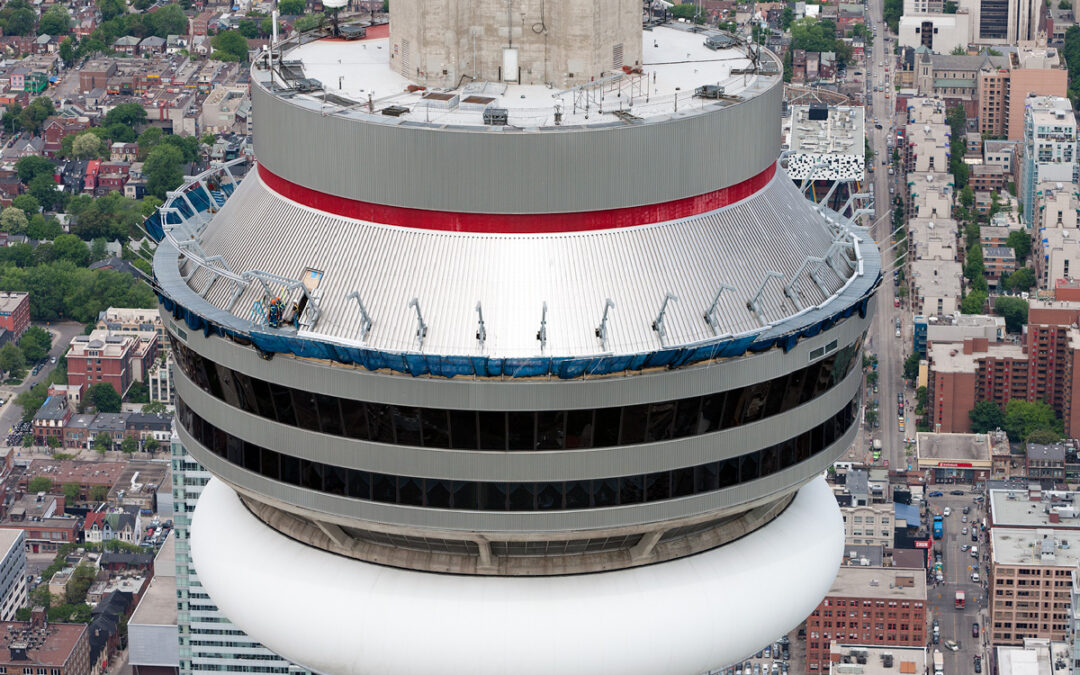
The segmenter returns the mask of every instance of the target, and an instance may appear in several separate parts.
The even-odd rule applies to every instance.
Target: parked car
[[[951,508],[949,507],[945,507],[942,513],[944,517],[949,517],[951,514]]]
[[[974,673],[981,673],[982,669],[982,660],[980,656],[974,656],[973,663],[973,667]]]
[[[972,624],[972,634],[975,638],[979,637],[979,624],[976,622]],[[977,576],[977,573],[974,574]]]
[[[954,496],[961,496],[965,494],[962,490],[952,490],[954,491],[950,491],[950,494]]]
[[[928,493],[928,497],[934,498],[935,497],[941,497],[943,496],[943,492],[937,491],[933,491]]]

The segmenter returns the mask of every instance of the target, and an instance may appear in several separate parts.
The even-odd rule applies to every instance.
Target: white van
[[[977,583],[980,581],[980,577],[978,572],[977,571],[972,573],[971,577],[971,581]]]
[[[978,557],[978,547],[976,546],[972,546],[970,550],[970,553],[971,557],[976,558]]]

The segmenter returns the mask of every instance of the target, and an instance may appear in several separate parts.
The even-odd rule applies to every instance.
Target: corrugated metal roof
[[[581,233],[515,235],[458,233],[391,227],[328,215],[283,199],[265,186],[255,174],[249,175],[203,233],[202,248],[208,256],[221,255],[233,271],[259,270],[298,280],[308,267],[325,272],[321,285],[321,316],[310,335],[347,344],[361,344],[361,316],[357,303],[346,296],[357,290],[374,324],[363,345],[390,351],[417,351],[417,315],[407,304],[416,297],[428,328],[423,353],[524,357],[541,356],[538,332],[543,303],[548,303],[546,356],[594,355],[604,352],[596,333],[607,297],[615,303],[609,315],[607,352],[617,354],[650,351],[666,346],[691,344],[716,338],[703,316],[723,282],[738,289],[721,293],[719,311],[722,332],[736,334],[760,330],[762,325],[746,305],[771,269],[790,279],[808,256],[824,257],[834,239],[825,219],[781,170],[765,189],[744,201],[707,214],[656,225]],[[778,279],[769,279],[760,302],[766,321],[775,322],[798,312]],[[228,309],[234,287],[224,280],[209,285],[212,275],[199,269],[187,283],[217,308]],[[245,321],[264,292],[257,281],[248,287],[230,311]],[[798,291],[805,308],[827,300],[808,273],[802,273]],[[667,292],[678,297],[666,307],[664,344],[652,326]],[[847,281],[823,264],[820,276],[831,296]],[[477,302],[482,303],[487,339],[482,346],[477,339]]]

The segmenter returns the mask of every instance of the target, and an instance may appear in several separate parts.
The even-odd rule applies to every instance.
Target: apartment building
[[[1036,207],[1036,191],[1038,185],[1045,182],[1075,184],[1077,179],[1077,126],[1071,103],[1067,98],[1048,96],[1034,96],[1026,99],[1026,111],[1024,120],[1024,161],[1021,174],[1021,200],[1024,206],[1024,220],[1029,224],[1034,222],[1033,214]]]
[[[894,538],[894,505],[890,503],[872,503],[859,506],[841,507],[845,530],[845,542],[846,546],[877,545],[892,549]]]
[[[990,614],[990,642],[996,645],[1022,645],[1025,638],[1042,638],[1055,641],[1065,640],[1070,633],[1073,595],[1073,574],[1080,563],[1080,532],[1062,530],[995,527],[990,529]]]
[[[926,572],[922,569],[847,566],[841,568],[830,590],[806,621],[808,671],[812,673],[829,673],[832,642],[863,645],[922,646],[926,644]]]
[[[11,621],[15,619],[17,610],[26,606],[28,602],[28,593],[26,577],[26,531],[11,529],[0,529],[0,621]]]
[[[67,356],[68,385],[82,385],[87,387],[103,382],[110,383],[119,394],[123,395],[134,381],[143,381],[150,371],[156,358],[158,344],[155,331],[143,331],[135,335],[127,334],[114,335],[105,329],[95,329],[90,335],[73,337]]]

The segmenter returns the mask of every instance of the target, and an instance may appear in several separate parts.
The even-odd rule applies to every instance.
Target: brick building
[[[1063,530],[992,527],[990,534],[991,553],[990,588],[991,607],[990,642],[996,645],[1021,645],[1025,638],[1035,637],[1061,641],[1069,638],[1073,592],[1073,574],[1080,563],[1080,533]]]
[[[925,570],[914,569],[854,566],[841,568],[831,589],[806,621],[808,671],[812,673],[828,673],[832,643],[864,645],[921,646],[926,645],[926,593]]]
[[[933,430],[941,432],[964,432],[970,429],[969,412],[978,401],[991,400],[1003,407],[1012,398],[1047,402],[1064,421],[1066,436],[1073,437],[1080,435],[1080,347],[1080,330],[1075,326],[1080,319],[1080,302],[1031,300],[1029,304],[1028,322],[1020,344],[992,342],[984,338],[965,339],[962,343],[938,343],[928,347],[929,371],[928,389]]]
[[[55,438],[56,447],[62,447],[64,443],[64,429],[73,412],[68,406],[66,398],[61,396],[49,396],[35,414],[33,421],[33,433],[36,443],[43,445],[47,444],[50,438]]]
[[[10,330],[16,340],[26,331],[30,324],[29,293],[23,292],[5,291],[0,293],[0,329]]]
[[[142,381],[144,374],[148,373],[156,357],[158,341],[154,332],[149,331],[134,335],[127,334],[115,335],[106,330],[93,330],[89,336],[78,336],[73,338],[67,356],[68,384],[90,386],[103,382],[111,384],[118,393],[123,395],[134,381]]]
[[[0,672],[13,673],[35,673],[53,675],[91,675],[89,652],[89,634],[87,624],[50,623],[44,618],[44,609],[35,609],[29,622],[0,622]]]

